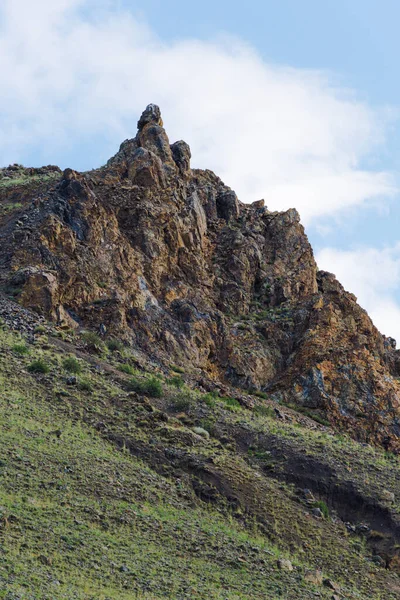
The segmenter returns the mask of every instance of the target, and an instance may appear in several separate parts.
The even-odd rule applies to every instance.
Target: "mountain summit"
[[[399,406],[400,390],[400,363],[394,340],[381,336],[352,293],[346,292],[332,274],[319,271],[296,209],[283,212],[270,211],[260,199],[249,205],[241,203],[234,192],[209,170],[190,169],[191,150],[185,141],[169,142],[158,105],[150,104],[139,118],[137,136],[122,143],[117,153],[103,167],[84,173],[50,167],[27,169],[15,164],[0,171],[0,237],[0,284],[5,294],[12,294],[19,303],[64,327],[95,329],[120,338],[154,363],[166,366],[172,363],[188,372],[194,384],[204,389],[229,388],[264,393],[276,401],[297,406],[362,440],[397,452],[400,448]]]

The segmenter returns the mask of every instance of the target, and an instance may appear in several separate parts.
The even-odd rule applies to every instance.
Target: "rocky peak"
[[[163,127],[163,122],[161,116],[161,112],[159,106],[153,104],[149,104],[143,112],[137,124],[139,132],[148,124],[153,124]]]
[[[122,338],[142,353],[166,367],[172,363],[179,365],[197,381],[262,391],[282,403],[294,403],[362,439],[398,449],[400,436],[399,387],[400,359],[391,342],[381,336],[352,294],[347,293],[331,274],[319,271],[296,209],[272,213],[260,199],[250,205],[241,203],[236,194],[212,172],[190,168],[191,150],[185,141],[169,142],[158,107],[151,103],[140,116],[136,137],[124,141],[105,167],[82,174],[69,169],[49,180],[46,170],[43,181],[26,171],[30,184],[22,189],[9,185],[0,187],[0,201],[7,205],[19,199],[23,207],[0,218],[0,235],[4,241],[0,253],[0,285],[26,306],[67,327],[104,327],[108,333]]]

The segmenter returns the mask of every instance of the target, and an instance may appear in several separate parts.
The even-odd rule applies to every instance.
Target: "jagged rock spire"
[[[171,145],[163,125],[160,108],[155,104],[149,104],[143,112],[137,124],[138,130],[135,138],[124,141],[121,145],[118,153],[108,161],[107,167],[116,167],[127,173],[130,180],[138,185],[150,187],[154,185],[158,187],[165,187],[168,183],[168,178],[177,176],[186,177],[190,175],[190,164],[191,154],[189,145],[183,141],[179,141]]]
[[[139,132],[144,128],[146,124],[151,123],[156,125],[163,126],[163,122],[161,116],[161,112],[159,106],[151,103],[146,108],[143,112],[137,124]]]

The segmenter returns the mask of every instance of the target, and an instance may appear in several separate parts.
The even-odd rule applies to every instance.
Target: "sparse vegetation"
[[[37,359],[29,364],[27,368],[30,373],[42,374],[46,374],[50,372],[50,368],[48,364],[46,363],[44,359]]]
[[[201,398],[204,403],[210,408],[214,408],[216,404],[216,398],[217,396],[212,393],[206,393],[208,394],[203,394]]]
[[[178,376],[173,376],[171,377],[167,380],[168,384],[169,384],[179,389],[181,389],[184,387],[185,383],[181,376],[176,375]]]
[[[44,183],[53,181],[59,178],[60,174],[57,172],[45,174],[31,175],[26,174],[22,168],[18,177],[8,177],[0,176],[0,188],[6,188],[16,186],[25,186],[33,183]]]
[[[191,406],[193,401],[192,397],[189,392],[180,392],[172,397],[171,402],[171,407],[174,411],[179,412],[187,412]]]
[[[67,358],[63,361],[63,368],[67,371],[74,374],[78,374],[81,373],[82,369],[82,365],[81,364],[75,357],[72,356]]]
[[[37,335],[38,334],[46,333],[46,327],[42,325],[39,325],[35,327],[34,331]]]
[[[140,379],[136,377],[132,377],[129,383],[129,388],[134,391],[140,394],[147,395],[151,397],[157,398],[161,397],[163,393],[163,389],[161,381],[155,376],[151,376],[144,379]]]
[[[130,364],[124,363],[118,365],[118,368],[120,371],[130,375],[135,375],[137,374],[137,370],[132,366]]]
[[[29,354],[30,351],[28,347],[25,343],[16,343],[18,344],[14,344],[12,348],[13,352],[21,356]]]
[[[172,365],[170,366],[171,370],[175,371],[176,373],[183,374],[185,373],[185,369],[184,369],[181,367],[174,365]]]
[[[254,408],[254,412],[259,415],[271,418],[275,418],[276,414],[274,410],[271,406],[269,406],[262,404],[257,404]]]
[[[98,598],[159,600],[192,597],[195,588],[199,600],[232,598],[262,600],[266,598],[296,600],[308,598],[316,589],[302,577],[312,562],[324,565],[327,576],[337,581],[344,562],[350,566],[343,585],[348,596],[364,600],[371,597],[393,600],[385,585],[388,572],[365,559],[370,555],[368,544],[389,543],[383,533],[373,530],[363,538],[347,539],[331,520],[323,498],[314,504],[326,517],[309,522],[302,504],[293,500],[294,489],[275,477],[275,469],[284,467],[288,451],[332,463],[338,481],[348,479],[347,465],[350,461],[354,484],[368,494],[381,489],[380,480],[397,493],[398,461],[371,447],[363,447],[344,435],[337,436],[276,419],[273,408],[262,405],[252,411],[241,408],[237,400],[167,386],[157,402],[161,411],[133,398],[101,369],[83,369],[89,373],[72,388],[60,389],[59,378],[69,357],[83,366],[86,359],[77,359],[72,352],[66,359],[55,347],[44,350],[38,360],[52,369],[48,378],[32,377],[28,385],[19,377],[18,366],[26,362],[25,354],[3,351],[26,342],[0,329],[0,428],[0,522],[5,524],[2,529],[1,589],[23,599],[24,589],[32,590],[35,600],[54,598],[61,600]],[[242,501],[262,515],[263,529],[239,505],[231,512],[229,505],[208,476],[225,482],[228,491],[239,485]],[[152,466],[134,456],[143,447],[146,462],[153,454],[167,457],[166,474],[175,460],[191,468],[180,477],[159,476]],[[159,376],[135,373],[134,387],[147,395],[153,381],[159,392],[163,385]],[[275,565],[281,556],[290,558],[295,567],[294,573],[279,570]],[[305,542],[302,554],[293,554],[298,538]],[[243,427],[242,450],[233,432]],[[325,600],[333,594],[323,587],[317,589]],[[270,443],[263,445],[264,435],[274,440],[272,456]],[[171,412],[189,412],[178,421]],[[247,435],[258,441],[246,449]],[[104,359],[89,357],[90,363],[104,364]],[[23,538],[24,552],[15,543]],[[189,569],[191,588],[185,587]],[[163,411],[170,411],[169,422]]]
[[[99,335],[92,331],[84,331],[81,335],[81,339],[86,349],[98,353],[102,352],[104,350],[105,346],[103,341]]]
[[[124,343],[120,340],[114,338],[110,338],[112,339],[107,340],[106,344],[108,349],[112,352],[118,351],[121,352],[124,350]]]
[[[327,505],[323,500],[318,500],[320,501],[316,501],[313,505],[314,508],[319,508],[323,515],[325,519],[328,519],[329,517],[329,509]]]
[[[252,394],[263,399],[268,399],[268,394],[264,392],[256,390],[251,392]]]
[[[235,411],[240,410],[241,406],[238,400],[234,398],[222,396],[220,399],[226,406],[229,409]]]
[[[81,379],[78,384],[79,389],[82,391],[89,392],[93,391],[93,386],[89,380],[85,379]]]

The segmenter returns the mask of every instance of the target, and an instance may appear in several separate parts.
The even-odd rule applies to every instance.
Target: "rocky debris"
[[[37,327],[45,327],[46,321],[44,318],[33,312],[24,308],[18,304],[0,294],[0,325],[2,321],[11,329],[26,334],[33,335]]]
[[[393,452],[400,451],[400,384],[396,378],[400,373],[400,356],[392,339],[381,336],[353,294],[346,292],[332,274],[319,271],[296,209],[271,213],[260,199],[247,206],[211,171],[190,168],[191,150],[183,140],[170,144],[158,106],[150,104],[139,119],[136,137],[124,141],[105,167],[83,174],[67,168],[59,180],[17,194],[5,185],[0,198],[11,205],[21,196],[24,205],[0,220],[0,286],[23,305],[66,327],[87,327],[97,331],[103,323],[109,335],[120,337],[143,354],[167,367],[172,363],[205,380],[243,390],[234,394],[244,406],[255,406],[249,392],[261,389],[280,404],[293,404],[366,443],[376,443]],[[18,164],[1,171],[0,177],[14,177],[31,172]],[[49,166],[44,174],[61,175],[58,168]],[[279,408],[276,417],[286,419],[286,413]]]

